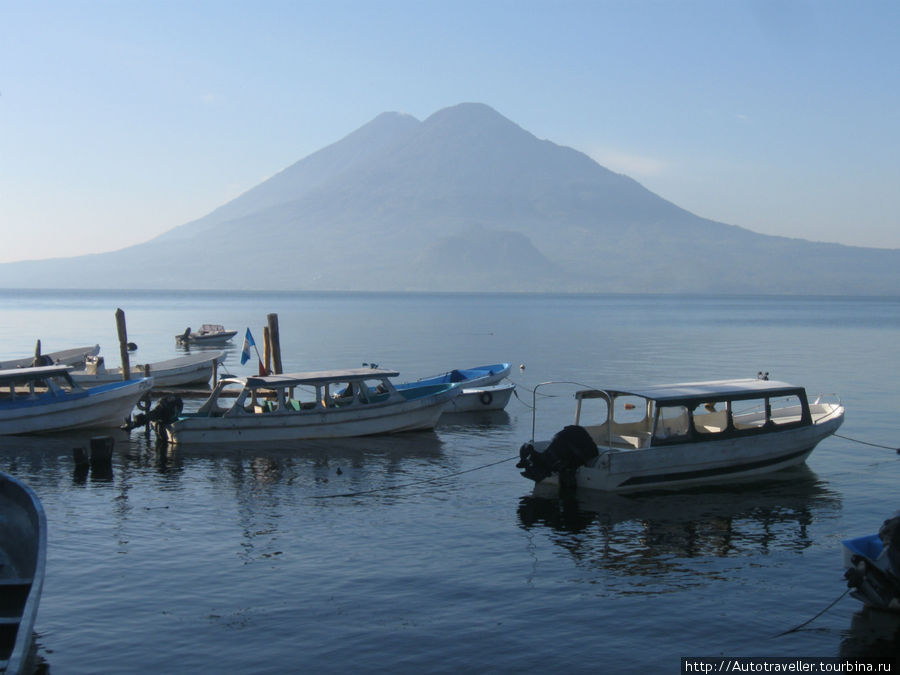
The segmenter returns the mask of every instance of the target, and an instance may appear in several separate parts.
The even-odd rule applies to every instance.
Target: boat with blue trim
[[[120,426],[130,414],[136,403],[151,390],[153,381],[152,377],[118,381],[88,388],[82,387],[71,378],[72,366],[54,365],[0,370],[0,435],[43,433],[84,428]]]

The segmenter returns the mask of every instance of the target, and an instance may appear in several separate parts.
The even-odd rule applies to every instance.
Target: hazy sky
[[[130,1],[0,2],[0,262],[108,251],[141,242],[209,212],[305,156],[344,137],[383,111],[406,112],[421,120],[440,109],[463,102],[483,102],[538,137],[581,150],[608,168],[631,176],[656,193],[695,214],[769,234],[863,246],[900,247],[900,2],[836,1],[448,0]]]

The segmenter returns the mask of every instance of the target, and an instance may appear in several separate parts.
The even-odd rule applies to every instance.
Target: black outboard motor
[[[164,425],[169,424],[177,420],[183,409],[183,400],[178,396],[169,394],[160,398],[156,406],[151,409],[146,413],[138,413],[133,419],[129,418],[128,422],[121,428],[128,430],[151,423],[158,423]]]
[[[883,523],[878,533],[883,545],[883,554],[887,559],[888,564],[887,569],[900,581],[900,512],[899,512]]]
[[[544,452],[537,452],[532,444],[526,443],[520,449],[520,460],[516,466],[523,469],[522,475],[538,483],[554,473],[559,474],[561,487],[574,487],[575,481],[574,476],[576,469],[599,455],[598,449],[588,432],[581,426],[569,425],[556,434]]]

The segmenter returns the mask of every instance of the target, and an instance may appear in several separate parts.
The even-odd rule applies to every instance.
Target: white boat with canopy
[[[220,379],[209,398],[193,413],[183,413],[176,420],[160,422],[156,427],[159,436],[175,444],[263,441],[280,441],[361,436],[434,428],[445,406],[461,392],[460,386],[450,383],[422,386],[399,391],[389,379],[400,374],[396,371],[374,367]]]
[[[521,474],[537,482],[614,492],[627,492],[688,487],[756,476],[803,463],[819,442],[834,433],[843,421],[844,409],[840,402],[809,401],[804,388],[766,379],[742,379],[653,386],[639,389],[590,389],[577,392],[574,424],[557,433],[551,441],[526,443],[520,450]]]

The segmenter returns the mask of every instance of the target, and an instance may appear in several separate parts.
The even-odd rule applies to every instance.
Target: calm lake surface
[[[183,353],[173,339],[187,327],[216,322],[238,330],[224,366],[236,375],[253,372],[239,363],[241,337],[248,326],[260,346],[267,313],[278,313],[285,371],[349,367],[374,362],[414,379],[457,367],[511,361],[518,394],[503,413],[445,416],[435,432],[257,448],[236,446],[161,450],[142,432],[109,431],[116,443],[111,471],[77,471],[71,452],[93,434],[0,438],[0,468],[26,481],[42,499],[50,526],[47,575],[36,626],[39,655],[53,673],[203,672],[679,672],[682,656],[897,657],[898,626],[847,596],[802,629],[777,636],[813,618],[843,593],[840,540],[873,532],[900,507],[898,346],[900,342],[900,299],[861,298],[336,294],[158,292],[0,291],[0,358],[28,356],[40,338],[44,352],[99,342],[108,365],[119,365],[115,309],[125,310],[129,339],[139,344],[131,363],[163,360]],[[807,387],[810,394],[838,393],[848,410],[840,435],[820,443],[805,467],[752,483],[677,493],[610,498],[585,496],[575,503],[539,498],[515,467],[519,446],[531,437],[533,387],[547,380],[577,382],[540,388],[535,435],[544,439],[572,420],[576,387],[756,376],[757,371]]]

